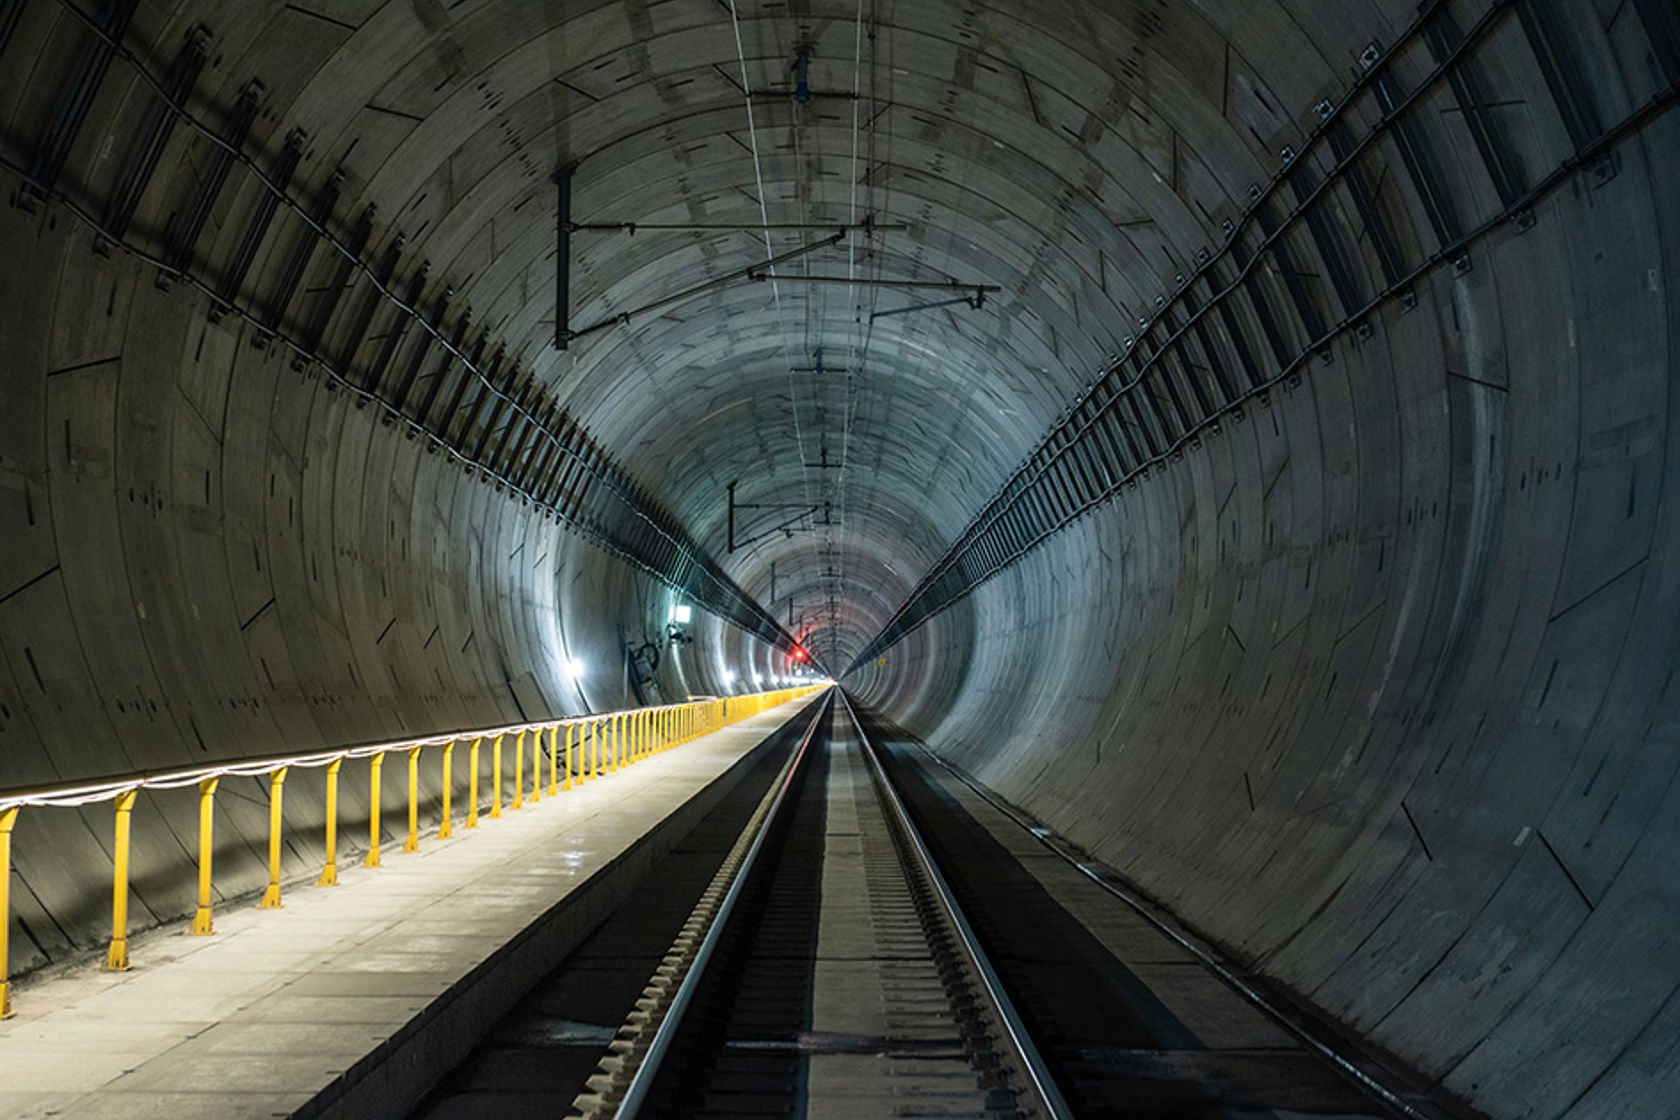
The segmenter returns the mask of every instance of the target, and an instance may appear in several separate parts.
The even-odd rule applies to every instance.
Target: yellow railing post
[[[213,796],[219,783],[219,778],[211,777],[198,782],[199,798],[198,902],[196,913],[188,931],[189,935],[206,936],[213,933],[211,894],[213,847]]]
[[[263,897],[257,907],[261,909],[278,909],[282,907],[280,882],[281,846],[283,819],[283,784],[288,772],[288,767],[280,767],[270,774],[269,881]]]
[[[318,882],[320,886],[332,886],[338,884],[338,873],[336,853],[338,781],[343,759],[335,759],[326,766],[326,810],[325,833],[326,863]]]
[[[370,756],[370,797],[369,846],[363,865],[369,868],[377,868],[381,866],[380,849],[381,785],[380,779],[384,754],[380,752]]]
[[[548,787],[548,795],[553,798],[559,790],[559,746],[560,724],[555,724],[550,730],[549,743],[550,779]]]
[[[11,835],[20,811],[19,806],[0,810],[0,1019],[13,1017],[10,999],[8,931],[9,933],[9,895]]]
[[[568,791],[573,788],[573,766],[574,724],[568,723],[565,727],[564,757],[565,767],[563,789]]]
[[[112,938],[108,948],[105,971],[128,971],[127,931],[131,813],[137,798],[137,790],[129,790],[117,795],[114,802],[115,814],[112,908]]]
[[[441,823],[438,835],[440,839],[451,838],[453,834],[451,817],[452,813],[451,805],[453,780],[452,767],[452,754],[455,743],[451,741],[445,745],[441,764],[442,784]]]
[[[514,798],[510,807],[513,810],[521,809],[524,804],[523,769],[523,746],[526,732],[522,730],[517,733],[514,745],[515,763],[515,779]]]
[[[463,829],[475,829],[479,827],[479,793],[480,747],[483,737],[475,737],[471,744],[470,753],[469,809]]]
[[[408,827],[407,836],[401,850],[406,853],[410,853],[419,851],[418,836],[418,766],[421,747],[412,747],[407,750],[408,804]]]
[[[602,724],[600,720],[590,721],[589,727],[590,747],[585,750],[586,763],[590,761],[592,754],[592,764],[587,766],[588,778],[592,780],[598,778],[600,774],[601,750],[601,734]]]
[[[534,804],[540,801],[541,797],[542,745],[542,730],[538,728],[531,731],[532,760],[531,783],[529,798],[529,802]]]
[[[495,738],[492,746],[493,762],[493,789],[492,808],[489,814],[489,819],[500,819],[503,815],[502,805],[503,791],[502,756],[502,735],[498,734]]]

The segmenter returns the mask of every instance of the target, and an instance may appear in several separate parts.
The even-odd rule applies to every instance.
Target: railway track
[[[1148,1120],[1433,1120],[1450,1114],[1316,1051],[1208,966],[1117,909],[1102,891],[1072,902],[1082,876],[1039,853],[1034,835],[931,767],[891,726],[860,721],[837,689],[774,749],[649,884],[511,1017],[422,1114],[430,1120],[495,1115],[568,1115],[584,1120],[639,1117],[1021,1117]]]
[[[923,1115],[1071,1117],[1014,1011],[843,698],[830,698],[727,859],[576,1104],[580,1117],[892,1114],[907,1100]]]

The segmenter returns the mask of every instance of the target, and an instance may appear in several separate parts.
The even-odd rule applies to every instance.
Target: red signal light
[[[799,661],[805,661],[808,655],[802,648],[795,648],[792,654],[793,659]]]

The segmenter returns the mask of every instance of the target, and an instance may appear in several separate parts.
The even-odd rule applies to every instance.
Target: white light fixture
[[[585,665],[580,659],[572,658],[567,661],[566,666],[567,673],[574,681],[581,679],[585,672]]]
[[[680,625],[685,625],[690,623],[692,616],[692,608],[688,605],[679,604],[672,607],[672,621]]]
[[[722,674],[722,678],[725,684],[733,684],[736,674],[731,670],[725,669]]]

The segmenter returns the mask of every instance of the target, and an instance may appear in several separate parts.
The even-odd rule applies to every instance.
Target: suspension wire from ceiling
[[[728,0],[749,130],[749,138],[762,226],[770,225],[752,101],[752,88],[747,68],[736,0]],[[790,400],[796,446],[800,464],[802,486],[808,500],[810,496],[809,473],[804,465],[807,461],[799,416],[798,401],[786,331],[779,330],[785,365],[788,369]],[[779,326],[782,321],[782,308],[773,263],[769,271],[776,320]],[[763,229],[762,234],[767,262],[775,257],[768,229]]]
[[[855,315],[855,321],[848,326],[849,346],[844,398],[842,403],[840,468],[836,480],[836,502],[840,510],[842,533],[848,521],[846,473],[849,462],[850,421],[861,365],[867,358],[867,349],[858,333],[862,315]],[[854,24],[854,61],[848,219],[854,221],[858,210],[858,159],[860,126],[864,0],[858,0]],[[847,276],[856,278],[857,244],[855,236],[848,239]],[[847,550],[840,548],[838,562],[840,591],[843,595],[847,586],[846,560]],[[858,298],[857,288],[848,287],[847,308],[856,311]],[[873,99],[871,95],[871,130],[873,130]],[[873,95],[873,68],[870,91]]]
[[[879,11],[871,5],[869,21],[869,62],[868,121],[864,210],[872,214],[884,208],[884,200],[878,202],[875,171],[880,165],[878,153],[880,111],[879,106]],[[850,463],[850,440],[865,388],[858,373],[848,373],[848,393],[842,428],[841,477],[845,476],[845,465]],[[853,326],[855,359],[849,363],[852,370],[859,370],[867,360],[874,334],[873,325],[868,317],[859,313]],[[860,65],[854,76],[854,84],[860,80],[862,43],[863,0],[859,0],[855,51]],[[843,490],[841,499],[843,531],[855,538],[855,530],[847,530],[844,512],[848,504]],[[854,193],[858,181],[855,145],[852,182]],[[880,289],[871,289],[871,311],[878,302]],[[873,256],[874,266],[878,272],[883,254]],[[848,550],[842,548],[842,571]]]
[[[860,341],[855,344],[848,363],[848,399],[842,427],[841,468],[837,483],[844,482],[846,465],[850,463],[850,439],[866,393],[866,387],[858,383],[858,372],[867,365],[868,355],[876,336],[874,311],[878,309],[882,288],[870,288],[869,314],[858,314],[853,333]],[[878,82],[879,62],[878,12],[872,8],[870,15],[870,51],[868,109],[868,168],[864,212],[871,214],[880,213],[886,204],[876,205],[877,184],[874,172],[882,165],[877,153],[880,114]],[[1005,325],[1002,317],[994,314],[990,325],[991,345],[978,348],[979,353],[994,352]],[[870,257],[877,275],[887,255],[887,235],[883,233]],[[958,230],[954,224],[947,234],[943,263],[948,266],[952,263]],[[842,531],[850,538],[854,534],[845,518],[847,488],[842,487],[836,504],[842,513]],[[931,318],[902,333],[925,337],[933,330],[936,319]],[[863,100],[854,75],[854,120]],[[854,133],[853,190],[857,186],[855,137]],[[859,0],[858,33],[861,38],[863,0]],[[843,574],[848,550],[841,550],[841,570]],[[884,141],[891,147],[890,123]],[[881,186],[881,191],[890,195],[890,186]],[[926,354],[927,346],[916,346]]]
[[[853,321],[847,324],[847,365],[840,411],[840,467],[835,480],[837,505],[841,512],[841,532],[845,532],[848,509],[846,479],[847,473],[851,411],[867,353],[861,345],[857,330],[857,288],[848,286],[846,307],[853,315]],[[863,110],[862,93],[864,0],[858,0],[854,18],[854,47],[848,195],[848,214],[858,213],[858,169],[861,126],[860,115]],[[847,277],[856,278],[858,241],[851,237],[848,241]],[[845,585],[844,549],[840,549],[839,581],[842,591]],[[835,551],[830,540],[830,552]]]

